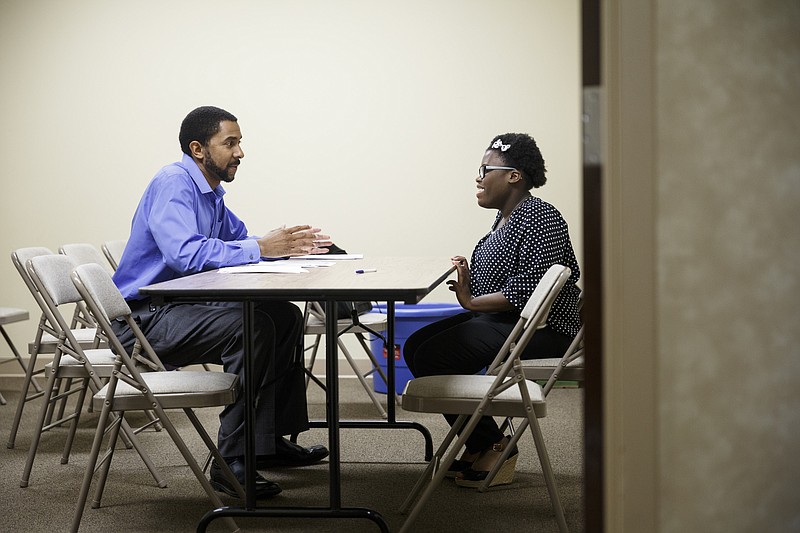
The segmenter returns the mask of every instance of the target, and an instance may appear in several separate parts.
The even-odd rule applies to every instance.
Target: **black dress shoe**
[[[307,448],[303,447],[284,438],[280,438],[276,444],[276,453],[272,455],[263,455],[257,457],[257,468],[261,470],[278,467],[292,467],[312,465],[320,462],[330,454],[326,446],[316,445]]]
[[[215,490],[219,491],[238,498],[239,496],[235,488],[224,475],[219,465],[215,461],[211,463],[210,474],[210,483]],[[255,492],[256,499],[263,499],[272,497],[278,494],[282,491],[281,487],[276,483],[268,480],[256,472],[255,475]],[[236,458],[225,460],[235,476],[244,489],[245,483],[245,467],[243,458]]]

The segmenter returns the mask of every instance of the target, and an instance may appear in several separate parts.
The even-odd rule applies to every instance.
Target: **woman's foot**
[[[455,459],[446,472],[445,477],[453,479],[459,474],[471,468],[476,460],[479,458],[482,452],[471,453],[467,450],[464,450],[460,459]]]
[[[482,452],[479,458],[473,463],[471,467],[457,474],[455,480],[457,485],[464,487],[468,487],[475,488],[479,487],[499,460],[503,452],[509,445],[510,437],[506,436],[498,442]],[[510,455],[503,463],[489,484],[490,487],[498,485],[509,484],[513,482],[516,464],[518,456],[518,450],[515,446]]]

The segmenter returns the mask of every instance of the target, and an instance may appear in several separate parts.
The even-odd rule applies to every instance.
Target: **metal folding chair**
[[[48,321],[46,313],[46,306],[29,275],[26,265],[31,258],[44,255],[55,255],[52,251],[44,247],[24,247],[12,252],[11,259],[18,273],[39,307],[42,311],[33,340],[28,346],[29,360],[14,418],[11,426],[7,447],[14,448],[18,430],[26,404],[44,395],[42,389],[36,381],[37,376],[41,376],[45,372],[45,368],[36,368],[38,358],[40,354],[53,354],[58,344],[58,338],[53,325]],[[84,349],[101,347],[103,341],[96,338],[96,329],[86,319],[82,310],[82,303],[76,306],[70,326],[74,337]],[[55,417],[60,418],[63,414],[64,404],[62,402]],[[62,386],[69,387],[69,382],[68,378]],[[50,412],[48,416],[48,422],[55,413]],[[32,386],[35,392],[29,392]]]
[[[570,268],[555,264],[543,276],[529,300],[512,332],[498,353],[485,375],[445,375],[421,377],[409,381],[403,394],[403,408],[410,411],[460,415],[401,507],[402,512],[411,511],[400,533],[410,532],[422,508],[442,479],[481,417],[490,416],[525,418],[533,438],[560,531],[567,532],[567,527],[554,476],[538,421],[546,415],[546,401],[541,385],[524,377],[520,357],[536,329],[544,325],[551,307],[570,275]],[[513,446],[507,446],[490,476],[494,475],[513,450]]]
[[[85,264],[77,267],[71,276],[74,284],[107,337],[116,355],[115,369],[108,383],[94,395],[92,400],[96,409],[100,411],[100,417],[84,479],[79,495],[71,531],[78,531],[96,466],[101,470],[92,506],[99,507],[120,426],[126,411],[153,409],[215,507],[222,507],[222,502],[166,413],[170,409],[182,409],[228,479],[236,488],[241,498],[245,493],[192,409],[197,408],[229,405],[235,401],[239,387],[237,375],[221,372],[191,371],[167,371],[131,315],[130,309],[106,270],[97,264]],[[127,353],[111,327],[111,321],[122,318],[135,334],[136,341],[132,354]],[[99,452],[106,432],[108,433],[108,450],[98,465]],[[120,415],[115,422],[109,417],[113,411]],[[236,524],[229,517],[228,522],[236,529]]]
[[[33,257],[26,264],[31,279],[45,305],[44,310],[48,323],[53,326],[52,334],[59,340],[51,362],[46,365],[47,382],[44,391],[44,402],[41,406],[20,485],[27,488],[42,433],[56,426],[69,423],[70,427],[61,460],[61,464],[67,464],[87,391],[97,392],[111,376],[114,369],[115,354],[108,348],[83,349],[71,331],[67,320],[61,312],[61,306],[83,301],[69,277],[76,264],[71,258],[56,254]],[[159,486],[165,486],[165,482],[138,443],[135,433],[127,424],[123,422],[124,442],[137,450]],[[48,414],[58,402],[64,403],[68,397],[75,397],[73,411],[48,424]],[[70,379],[70,386],[59,390],[55,384],[66,379]],[[155,425],[155,421],[151,417],[151,422],[142,428]]]

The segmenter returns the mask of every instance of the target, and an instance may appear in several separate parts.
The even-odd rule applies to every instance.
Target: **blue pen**
[[[360,274],[377,272],[377,269],[359,269],[355,271],[356,274]]]

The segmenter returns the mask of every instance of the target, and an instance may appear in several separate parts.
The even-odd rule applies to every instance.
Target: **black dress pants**
[[[468,375],[480,373],[492,362],[520,317],[512,313],[479,313],[467,312],[446,318],[419,329],[410,336],[404,345],[403,353],[406,364],[415,377],[435,375]],[[535,333],[523,353],[522,359],[561,357],[569,346],[572,339],[545,326]],[[502,433],[492,417],[482,417],[465,444],[469,453],[477,453],[486,449],[504,437]],[[458,417],[454,415],[444,415],[451,427]]]
[[[290,302],[260,302],[256,305],[254,325],[255,335],[254,381],[256,388],[255,439],[256,455],[267,455],[275,452],[276,439],[283,435],[297,434],[308,429],[308,420],[302,357],[303,316],[299,308]],[[164,365],[175,368],[195,364],[209,363],[222,364],[225,372],[237,374],[244,384],[244,346],[242,322],[242,304],[234,302],[180,303],[152,306],[146,301],[130,302],[133,316]],[[224,457],[244,456],[244,431],[245,409],[244,395],[240,393],[235,403],[225,407],[219,416],[218,448]],[[133,347],[135,338],[125,322],[117,321],[112,326],[129,354]]]

